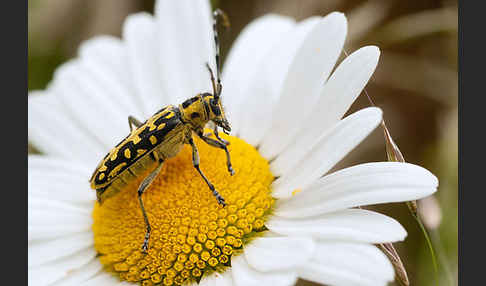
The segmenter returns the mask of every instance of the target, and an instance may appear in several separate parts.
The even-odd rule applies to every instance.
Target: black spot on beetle
[[[191,113],[191,117],[192,119],[197,118],[201,117],[200,116],[200,114],[196,112],[192,112],[194,113]]]
[[[199,99],[197,98],[199,97],[193,97],[191,98],[186,100],[182,103],[182,107],[185,108],[186,108]]]

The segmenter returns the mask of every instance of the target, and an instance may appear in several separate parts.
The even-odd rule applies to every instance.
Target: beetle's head
[[[209,93],[206,93],[202,95],[205,105],[209,107],[209,120],[214,122],[216,126],[223,128],[224,133],[229,134],[231,130],[231,127],[226,117],[224,109],[221,102],[221,97],[216,97]]]
[[[209,120],[215,123],[215,125],[221,127],[227,135],[231,130],[230,124],[226,118],[225,113],[223,107],[221,103],[221,97],[215,97],[210,93],[203,93],[189,99],[185,101],[180,105],[180,109],[183,115],[184,120],[191,123],[195,128],[203,128]]]

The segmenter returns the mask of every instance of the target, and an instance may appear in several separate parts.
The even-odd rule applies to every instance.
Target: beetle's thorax
[[[179,109],[181,113],[181,117],[184,123],[190,125],[194,129],[202,129],[207,124],[210,119],[210,109],[207,103],[202,94],[198,94],[198,95],[191,98],[185,101],[179,105]]]

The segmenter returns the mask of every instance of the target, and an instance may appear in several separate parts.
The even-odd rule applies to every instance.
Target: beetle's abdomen
[[[96,188],[97,195],[97,199],[100,204],[107,199],[122,190],[125,186],[138,178],[143,178],[156,168],[159,163],[160,158],[156,158],[153,154],[149,154],[141,158],[136,162],[120,173],[119,172],[118,176],[105,186],[100,188]]]
[[[101,189],[115,183],[115,181],[122,173],[127,172],[120,181],[127,179],[131,176],[130,171],[141,169],[145,170],[152,159],[148,158],[140,161],[142,158],[149,157],[151,152],[158,146],[167,140],[175,130],[177,126],[182,124],[179,119],[180,116],[177,107],[169,106],[162,109],[151,117],[141,126],[134,130],[108,153],[100,163],[94,172],[90,180],[92,189]],[[116,182],[117,185],[122,182]]]

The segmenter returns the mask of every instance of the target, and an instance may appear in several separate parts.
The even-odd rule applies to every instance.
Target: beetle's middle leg
[[[142,252],[146,252],[148,248],[149,237],[150,238],[151,229],[149,221],[145,211],[144,205],[142,199],[142,195],[160,171],[162,167],[163,163],[163,161],[159,160],[160,163],[157,168],[148,175],[141,183],[139,187],[137,192],[138,194],[138,198],[144,219],[146,226],[146,232],[144,241],[142,247]]]
[[[189,144],[191,145],[192,149],[192,155],[193,165],[205,181],[208,186],[217,200],[220,205],[226,206],[225,200],[224,199],[218,192],[212,184],[206,177],[200,169],[199,166],[200,160],[198,151],[196,146],[192,138],[189,138]]]
[[[128,122],[130,129],[130,133],[133,129],[133,126],[137,127],[136,128],[140,127],[143,123],[134,117],[130,115],[128,117]]]
[[[234,175],[235,173],[234,169],[232,167],[231,161],[230,154],[227,148],[227,144],[224,143],[214,139],[204,136],[204,134],[200,133],[199,132],[198,136],[209,145],[215,147],[222,149],[225,151],[227,160],[227,168],[231,175]]]

